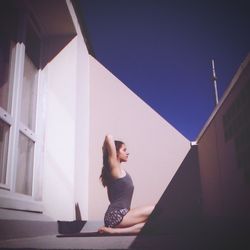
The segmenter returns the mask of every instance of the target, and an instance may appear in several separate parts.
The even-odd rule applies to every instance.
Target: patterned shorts
[[[104,222],[106,227],[110,227],[112,228],[119,224],[123,219],[123,217],[127,214],[129,210],[126,208],[122,209],[118,209],[108,210],[105,214],[104,218]]]

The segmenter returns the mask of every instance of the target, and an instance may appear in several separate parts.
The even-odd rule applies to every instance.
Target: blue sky
[[[166,120],[190,140],[195,140],[214,108],[214,94],[212,80],[212,72],[211,59],[215,60],[219,98],[221,98],[226,88],[240,65],[250,51],[250,10],[248,2],[240,0],[231,2],[227,1],[199,1],[137,0],[79,0],[89,38],[97,59],[109,70]]]

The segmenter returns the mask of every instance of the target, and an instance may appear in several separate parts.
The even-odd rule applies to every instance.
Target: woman
[[[100,228],[98,231],[101,233],[120,234],[125,233],[139,233],[142,228],[153,210],[155,206],[148,206],[130,209],[131,202],[134,188],[132,180],[129,174],[122,168],[121,163],[127,162],[129,153],[127,151],[126,146],[123,142],[119,141],[114,141],[112,135],[107,135],[104,142],[103,147],[103,165],[102,172],[100,178],[104,187],[107,187],[108,196],[110,204],[105,214],[104,218],[105,226]]]

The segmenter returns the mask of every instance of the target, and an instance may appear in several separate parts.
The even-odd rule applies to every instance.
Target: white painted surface
[[[89,181],[88,177],[89,173],[89,123],[90,104],[89,73],[89,56],[87,48],[83,37],[81,31],[78,21],[73,8],[71,1],[67,0],[67,3],[73,22],[78,35],[77,38],[77,52],[76,59],[77,63],[76,72],[76,80],[77,84],[76,91],[77,98],[76,99],[76,112],[75,135],[75,171],[74,180],[75,186],[74,195],[75,203],[78,203],[80,210],[82,219],[88,220],[88,189]]]
[[[53,218],[64,219],[72,219],[74,215],[73,211],[74,203],[74,186],[75,146],[75,133],[76,109],[75,105],[76,93],[76,84],[75,80],[76,70],[76,57],[77,39],[75,38],[48,64],[48,85],[47,108],[46,119],[45,142],[44,180],[43,191],[43,196],[44,212]],[[70,62],[68,64],[64,62]]]
[[[88,110],[89,97],[88,88],[88,54],[82,37],[78,36],[71,41],[53,60],[48,66],[48,88],[45,144],[45,157],[43,195],[44,213],[54,219],[69,220],[75,219],[75,204],[79,203],[82,214],[87,219],[87,205],[88,183],[87,179],[88,161],[88,147],[89,143],[88,136],[89,127]]]
[[[44,213],[53,218],[59,220],[71,220],[75,219],[75,205],[77,202],[81,210],[82,219],[88,219],[88,179],[89,157],[89,60],[88,53],[71,1],[66,1],[76,30],[77,35],[52,61],[48,66],[48,76],[47,105],[45,145],[45,155],[44,178],[43,195]]]
[[[92,220],[101,220],[108,205],[108,201],[106,191],[102,186],[99,180],[102,164],[102,146],[105,135],[109,133],[113,135],[115,139],[119,139],[125,142],[130,153],[129,160],[124,167],[129,172],[133,179],[135,187],[134,198],[133,196],[132,207],[150,204],[155,204],[159,199],[183,160],[190,148],[190,142],[175,129],[158,114],[130,90],[118,79],[113,75],[98,62],[94,58],[90,57],[90,154],[89,192],[89,218]]]

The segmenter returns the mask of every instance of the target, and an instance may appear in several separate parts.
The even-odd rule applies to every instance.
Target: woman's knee
[[[140,223],[145,223],[150,215],[154,209],[154,206],[143,206],[145,207],[140,207],[132,209],[124,216],[122,221],[121,222],[118,226],[121,227],[125,227],[133,225]]]
[[[154,206],[148,205],[149,206],[145,206],[133,209],[134,213],[135,216],[139,218],[143,221],[147,220],[150,215],[154,209]]]
[[[150,216],[150,215],[153,211],[155,207],[154,205],[148,205],[150,206],[146,206],[144,209],[145,216],[148,216],[146,217]]]
[[[144,222],[136,224],[132,227],[134,227],[134,231],[135,233],[139,233],[141,231],[145,224]]]
[[[148,218],[154,209],[154,206],[148,205],[150,206],[145,206],[138,209],[137,213],[136,213],[138,217],[139,217],[142,222],[148,221],[147,220]]]

